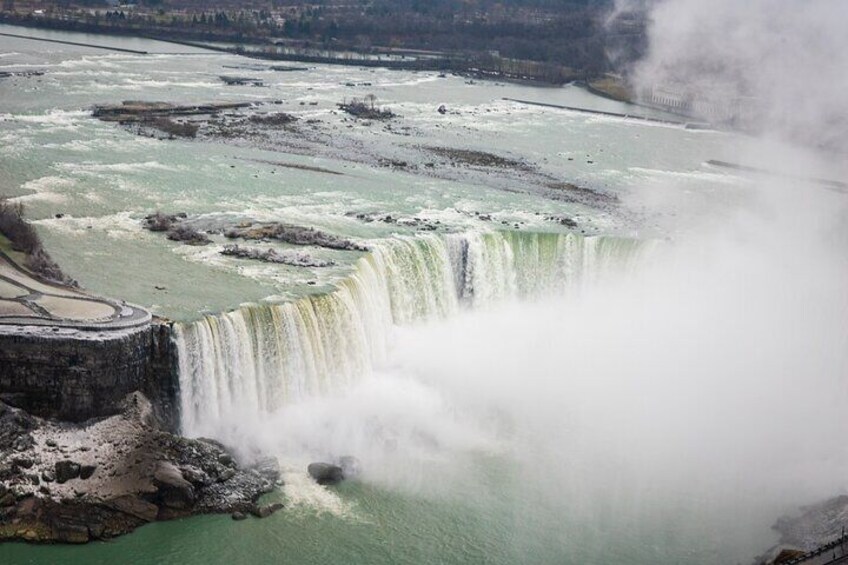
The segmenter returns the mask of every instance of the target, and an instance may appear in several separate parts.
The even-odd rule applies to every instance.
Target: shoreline
[[[46,42],[66,45],[77,46],[127,53],[145,55],[150,54],[146,51],[136,50],[124,48],[106,46],[87,43],[36,37],[18,34],[4,32],[0,32],[0,36],[21,39]]]
[[[385,68],[392,70],[446,72],[477,80],[489,80],[541,86],[561,86],[577,80],[588,80],[589,76],[573,71],[554,80],[543,76],[507,72],[502,70],[482,68],[481,63],[459,53],[446,53],[440,58],[400,59],[371,59],[372,51],[358,50],[352,46],[347,46],[340,50],[327,49],[326,51],[339,53],[352,52],[362,56],[357,58],[325,56],[311,54],[303,47],[301,53],[291,53],[252,51],[243,47],[251,45],[261,46],[274,44],[267,43],[267,38],[251,38],[223,36],[202,40],[180,39],[157,31],[111,26],[107,29],[89,23],[66,20],[12,18],[0,12],[0,24],[47,31],[60,31],[112,37],[145,39],[242,56],[256,60],[279,61],[361,67]],[[83,43],[65,42],[69,44],[140,54],[152,53]],[[222,47],[205,42],[231,43],[232,47]],[[47,41],[52,40],[21,35],[20,38]],[[526,61],[534,65],[546,65],[542,62]]]

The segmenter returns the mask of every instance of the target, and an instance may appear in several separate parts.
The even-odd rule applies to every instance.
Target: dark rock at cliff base
[[[165,430],[149,400],[137,391],[127,396],[121,404],[122,413],[77,424],[28,417],[25,413],[0,403],[0,436],[6,431],[5,441],[12,443],[31,434],[63,446],[74,444],[81,462],[60,455],[44,441],[26,441],[27,449],[0,449],[0,541],[17,540],[35,543],[79,543],[123,535],[146,523],[208,513],[249,513],[263,494],[271,492],[279,480],[279,466],[273,457],[243,464],[219,442],[179,437]],[[28,470],[14,466],[11,461],[17,458],[25,458],[34,462]],[[274,505],[258,508],[259,515],[267,516],[280,508]]]
[[[328,463],[316,462],[308,465],[308,473],[319,485],[332,485],[337,484],[345,478],[342,467]]]
[[[34,442],[30,433],[36,426],[35,419],[23,410],[17,409],[0,402],[0,452],[4,452],[8,453],[14,450],[22,451],[32,446]]]
[[[58,520],[53,523],[54,535],[57,540],[64,543],[80,544],[89,542],[89,530],[86,524],[67,521],[60,521]]]
[[[81,468],[79,464],[69,460],[65,460],[55,463],[55,473],[56,483],[63,484],[68,481],[79,477]]]
[[[245,519],[248,517],[242,512],[238,511],[231,513],[231,516],[232,520],[236,521],[240,521]]]
[[[159,508],[154,504],[138,497],[137,495],[127,494],[113,499],[105,503],[105,505],[124,514],[137,518],[145,522],[151,522],[157,519]]]
[[[191,483],[184,478],[180,470],[173,463],[162,461],[157,466],[154,476],[153,482],[157,489],[157,499],[165,506],[170,508],[183,510],[191,508],[195,501],[195,492]]]

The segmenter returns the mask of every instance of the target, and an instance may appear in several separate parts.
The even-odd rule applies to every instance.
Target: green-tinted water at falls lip
[[[567,214],[598,236],[635,236],[654,227],[640,225],[638,208],[621,217],[523,192],[494,190],[482,181],[452,182],[346,162],[207,143],[150,140],[90,118],[89,105],[135,99],[189,102],[283,99],[282,110],[325,122],[333,132],[348,130],[333,105],[346,97],[374,91],[416,131],[416,141],[468,147],[521,156],[568,180],[625,198],[633,186],[663,185],[671,177],[695,203],[719,194],[732,199],[734,178],[703,166],[705,159],[722,158],[721,135],[516,105],[501,98],[525,99],[617,111],[623,107],[574,87],[548,89],[486,83],[468,85],[460,78],[439,79],[436,75],[321,66],[304,73],[259,72],[269,89],[225,87],[216,77],[244,59],[222,54],[175,54],[187,49],[153,42],[52,33],[59,37],[148,50],[153,55],[135,56],[0,37],[0,68],[45,70],[45,76],[0,80],[0,187],[25,203],[53,255],[68,273],[93,291],[130,300],[177,320],[194,321],[210,313],[209,324],[226,325],[213,315],[253,303],[225,318],[234,333],[249,326],[238,318],[260,309],[252,321],[291,314],[291,308],[332,311],[308,323],[277,324],[280,335],[265,333],[248,347],[208,348],[192,333],[199,392],[213,390],[203,360],[212,351],[223,391],[254,377],[251,394],[273,378],[274,359],[260,356],[247,372],[244,359],[298,342],[282,331],[308,331],[334,316],[348,323],[353,316],[383,316],[357,325],[384,332],[396,323],[459,312],[465,283],[473,283],[475,298],[534,294],[533,286],[561,274],[543,259],[569,257],[566,245],[593,247],[604,238],[586,240],[542,219],[545,214]],[[285,461],[287,510],[266,519],[234,523],[227,517],[206,517],[147,526],[122,539],[80,547],[0,546],[2,563],[468,563],[723,563],[747,557],[770,543],[770,511],[735,517],[743,534],[730,538],[720,516],[694,524],[688,521],[690,507],[710,505],[685,492],[645,492],[631,498],[597,483],[589,495],[564,503],[545,494],[550,487],[527,472],[501,444],[449,452],[450,461],[425,447],[428,465],[397,470],[407,474],[397,484],[349,482],[330,492],[311,484],[302,475],[306,461]],[[207,249],[181,246],[141,229],[140,218],[156,209],[197,215],[201,226],[251,219],[285,221],[371,242],[378,249],[370,258],[355,252],[314,251],[315,255],[337,261],[337,267],[309,269],[247,263],[218,255],[223,238]],[[322,346],[337,356],[342,339],[349,339],[351,374],[366,372],[391,336],[369,335],[365,344],[337,329]],[[424,239],[405,226],[361,222],[345,214],[355,210],[439,219],[444,229]],[[445,243],[461,235],[498,250],[477,264],[488,274],[467,278]],[[474,212],[492,214],[511,225],[521,220],[523,230],[551,235],[478,235],[492,228],[472,218]],[[377,145],[398,143],[398,136],[365,129],[351,132],[352,139]],[[258,163],[270,159],[344,172],[343,177]],[[286,396],[263,395],[256,408],[277,408]],[[303,296],[325,294],[338,286],[340,294],[290,305]],[[460,113],[443,117],[434,111],[441,102]],[[413,263],[405,246],[417,246],[421,260]],[[398,396],[417,404],[418,388]],[[203,327],[203,321],[186,326],[188,334]],[[352,91],[346,82],[373,84]],[[365,277],[395,272],[387,281]],[[210,401],[200,411],[221,409]]]

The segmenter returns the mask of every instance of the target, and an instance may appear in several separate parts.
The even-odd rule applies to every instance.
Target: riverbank
[[[396,49],[371,47],[362,50],[356,44],[316,47],[308,41],[273,41],[268,37],[229,33],[198,32],[190,29],[174,29],[136,23],[123,25],[114,21],[107,25],[89,21],[26,16],[0,12],[0,23],[36,29],[69,31],[108,36],[143,38],[212,51],[230,53],[255,59],[316,64],[325,64],[410,71],[428,71],[456,73],[474,79],[507,81],[516,83],[562,85],[575,80],[592,78],[587,74],[563,65],[536,61],[506,58],[492,53],[403,51],[411,55],[398,55]],[[70,42],[69,45],[79,45],[102,49],[112,49],[96,44]],[[141,51],[125,50],[139,54],[148,54]],[[21,38],[33,39],[24,35],[14,35]]]

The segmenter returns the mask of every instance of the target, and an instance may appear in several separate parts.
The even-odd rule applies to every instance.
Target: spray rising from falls
[[[357,261],[354,272],[330,293],[305,297],[289,303],[251,305],[177,327],[183,430],[188,434],[213,433],[209,426],[238,414],[272,412],[285,404],[343,387],[384,360],[392,326],[448,317],[464,307],[478,307],[515,297],[531,297],[576,288],[636,262],[647,246],[632,239],[537,233],[497,232],[391,238],[374,246],[374,251]]]

